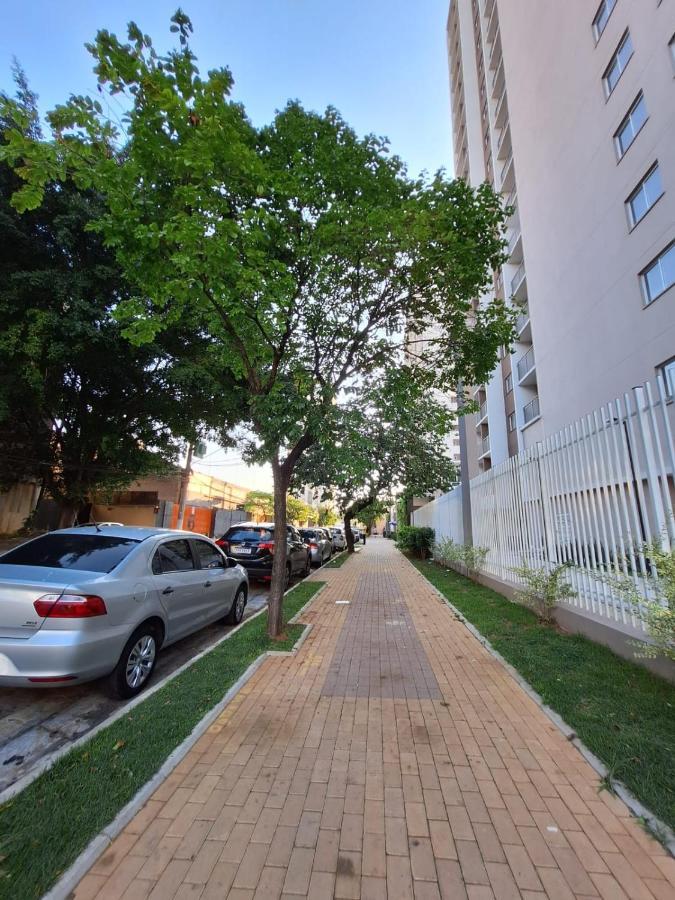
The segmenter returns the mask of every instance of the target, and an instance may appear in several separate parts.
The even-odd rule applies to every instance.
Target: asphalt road
[[[27,773],[46,756],[81,737],[125,705],[125,701],[114,700],[107,695],[102,680],[77,686],[45,689],[0,689],[0,793]],[[221,638],[230,628],[215,623],[172,645],[159,655],[153,679],[157,680],[170,673]],[[252,581],[251,592],[245,614],[245,619],[267,604],[268,588]]]

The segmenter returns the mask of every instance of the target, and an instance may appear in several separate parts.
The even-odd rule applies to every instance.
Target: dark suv
[[[274,546],[274,523],[264,523],[244,522],[230,527],[216,543],[230,556],[246,569],[250,578],[266,581],[271,580]],[[288,583],[295,574],[306,576],[311,572],[311,561],[310,552],[296,528],[287,524],[286,577]]]

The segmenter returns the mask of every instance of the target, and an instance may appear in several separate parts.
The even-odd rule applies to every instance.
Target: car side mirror
[[[238,565],[238,561],[230,557],[226,557],[226,567],[229,568],[233,568],[237,566]]]

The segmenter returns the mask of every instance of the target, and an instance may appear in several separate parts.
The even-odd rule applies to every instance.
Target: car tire
[[[108,684],[111,694],[118,699],[129,699],[140,693],[150,680],[155,667],[160,641],[159,631],[155,625],[148,623],[140,626],[135,630],[126,643],[115,668],[109,677]]]
[[[240,585],[235,596],[231,609],[226,615],[224,620],[226,625],[238,625],[242,621],[247,601],[247,593],[244,585]]]

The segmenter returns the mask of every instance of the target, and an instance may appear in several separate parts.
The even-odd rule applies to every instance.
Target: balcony
[[[509,158],[512,152],[512,145],[509,125],[507,124],[505,128],[501,132],[497,145],[497,158],[501,160]]]
[[[531,343],[531,325],[529,311],[527,308],[517,316],[516,323],[516,329],[518,340],[522,343]]]
[[[507,250],[509,259],[509,263],[514,264],[522,263],[523,259],[522,246],[522,239],[521,230],[516,230],[512,235],[508,243]]]
[[[505,89],[497,103],[495,115],[495,123],[498,128],[503,128],[508,121],[508,109],[506,95],[506,91]]]
[[[484,401],[481,405],[478,413],[477,414],[476,426],[479,427],[487,421],[488,414],[487,405],[487,401]]]
[[[517,372],[519,385],[524,386],[536,384],[536,368],[534,350],[532,346],[522,358],[517,362]]]
[[[485,385],[483,384],[479,384],[481,385],[477,385],[472,388],[472,399],[476,400],[476,396],[482,391],[485,392]]]
[[[500,189],[502,193],[509,192],[509,193],[515,190],[515,175],[512,155],[510,155],[502,167],[501,174],[501,180]]]
[[[534,399],[527,403],[523,408],[523,421],[524,423],[523,428],[530,424],[540,417],[539,397],[535,395]]]
[[[492,82],[492,97],[496,100],[503,93],[505,86],[505,80],[503,60],[502,59],[496,71],[494,72]],[[500,58],[501,60],[501,53]]]
[[[498,18],[496,2],[488,0],[486,5],[485,14],[488,18],[488,23],[486,32],[487,42],[493,42],[498,29]]]
[[[521,262],[516,271],[510,283],[512,297],[517,300],[524,300],[526,297],[526,274],[524,262]]]
[[[502,53],[501,38],[498,30],[490,51],[488,68],[491,70],[497,69],[502,61],[503,57]]]
[[[482,459],[490,455],[490,442],[489,435],[487,435],[478,442],[479,455],[479,459]]]

